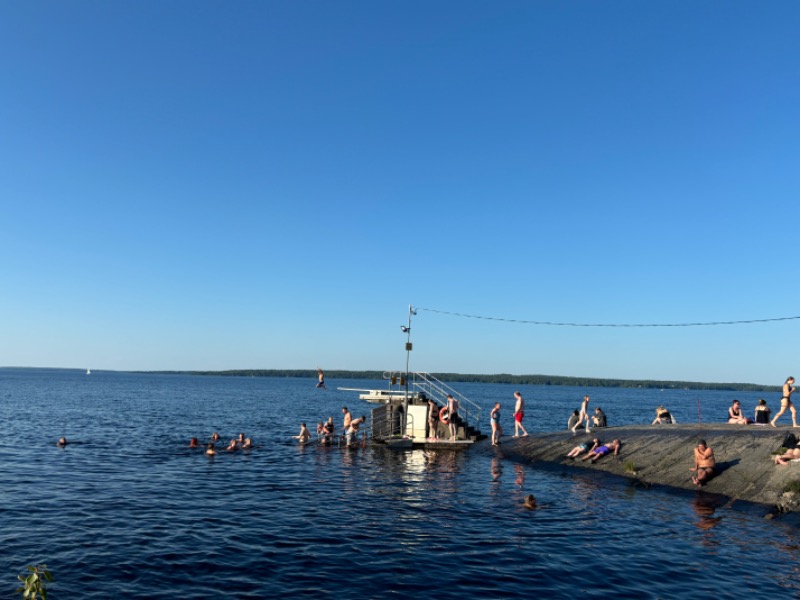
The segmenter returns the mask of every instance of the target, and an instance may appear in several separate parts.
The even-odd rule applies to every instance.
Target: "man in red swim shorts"
[[[514,395],[516,401],[514,413],[514,437],[520,437],[518,433],[520,429],[523,433],[522,437],[527,437],[528,433],[527,432],[522,424],[522,420],[524,416],[524,400],[520,392],[516,391]]]

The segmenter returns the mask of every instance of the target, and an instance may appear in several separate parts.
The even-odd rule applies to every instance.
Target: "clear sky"
[[[139,2],[2,2],[0,15],[0,365],[132,370],[269,368],[402,369],[408,306],[510,319],[594,323],[676,323],[800,316],[796,239],[800,189],[800,2],[491,1],[391,2],[146,0]],[[800,321],[699,328],[568,328],[471,319],[421,310],[412,322],[412,370],[779,383],[798,369]]]

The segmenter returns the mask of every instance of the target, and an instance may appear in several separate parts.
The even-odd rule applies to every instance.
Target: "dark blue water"
[[[602,476],[566,477],[497,458],[484,443],[468,452],[392,452],[378,447],[350,450],[293,444],[301,420],[311,425],[330,415],[340,424],[342,403],[358,414],[372,408],[351,392],[315,390],[313,380],[204,377],[0,370],[0,477],[0,597],[12,597],[17,575],[29,564],[45,561],[58,579],[51,589],[52,598],[262,598],[287,594],[305,597],[345,593],[364,598],[418,596],[507,598],[543,594],[550,597],[736,598],[749,594],[784,599],[800,592],[800,536],[794,527],[725,508],[715,497],[635,489]],[[586,390],[606,412],[612,425],[651,421],[655,405],[663,402],[684,422],[697,421],[698,398],[704,420],[722,421],[733,394],[631,390],[601,390],[525,386],[530,432],[560,429]],[[186,447],[189,437],[207,438],[216,430],[227,440],[242,431],[259,445],[254,451],[207,457]],[[487,407],[496,400],[503,402],[506,431],[511,431],[512,386],[473,384],[454,387]],[[519,506],[527,493],[534,493],[545,507],[532,513]],[[332,381],[328,386],[373,387],[376,382]],[[738,394],[749,413],[759,394]],[[62,434],[74,442],[63,450],[53,445]]]

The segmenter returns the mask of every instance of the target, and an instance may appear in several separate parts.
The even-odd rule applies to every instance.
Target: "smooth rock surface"
[[[631,479],[641,486],[661,485],[690,490],[699,489],[691,480],[693,473],[689,469],[694,466],[693,451],[699,439],[704,439],[714,452],[717,463],[717,475],[701,488],[706,492],[724,495],[732,499],[766,505],[775,513],[800,511],[800,494],[786,491],[788,484],[800,481],[800,462],[792,462],[785,466],[775,466],[774,457],[786,435],[790,430],[800,439],[800,430],[785,426],[774,428],[770,426],[719,424],[676,424],[678,425],[626,426],[593,429],[590,435],[581,430],[576,434],[567,431],[517,438],[503,436],[501,445],[491,449],[510,459],[534,463],[545,463],[550,467],[591,471],[602,471]],[[623,444],[619,456],[607,455],[594,462],[566,458],[566,454],[578,444],[597,436],[603,443],[619,437]]]

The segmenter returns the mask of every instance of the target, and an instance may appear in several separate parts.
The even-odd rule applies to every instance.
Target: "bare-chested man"
[[[694,452],[694,456],[695,466],[689,470],[697,473],[691,479],[696,485],[701,486],[715,475],[715,457],[712,449],[707,446],[706,441],[701,439],[698,442]]]
[[[291,437],[298,440],[300,444],[304,444],[308,442],[311,436],[311,435],[307,427],[305,422],[301,423],[301,428],[299,434]]]
[[[522,420],[524,416],[525,402],[520,392],[517,391],[513,393],[515,398],[514,421],[514,433],[513,437],[519,437],[519,429],[523,433],[522,437],[527,437],[528,433],[527,432],[522,424]]]
[[[322,369],[318,367],[318,382],[316,386],[317,388],[321,388],[326,389],[324,377],[324,373]]]
[[[350,412],[345,405],[342,408],[342,412],[344,416],[343,423],[343,431],[346,433],[350,426],[352,421],[352,416]]]
[[[366,418],[363,414],[362,416],[351,420],[349,427],[346,431],[346,444],[350,445],[355,438],[357,440],[358,431],[360,426],[366,422]]]

